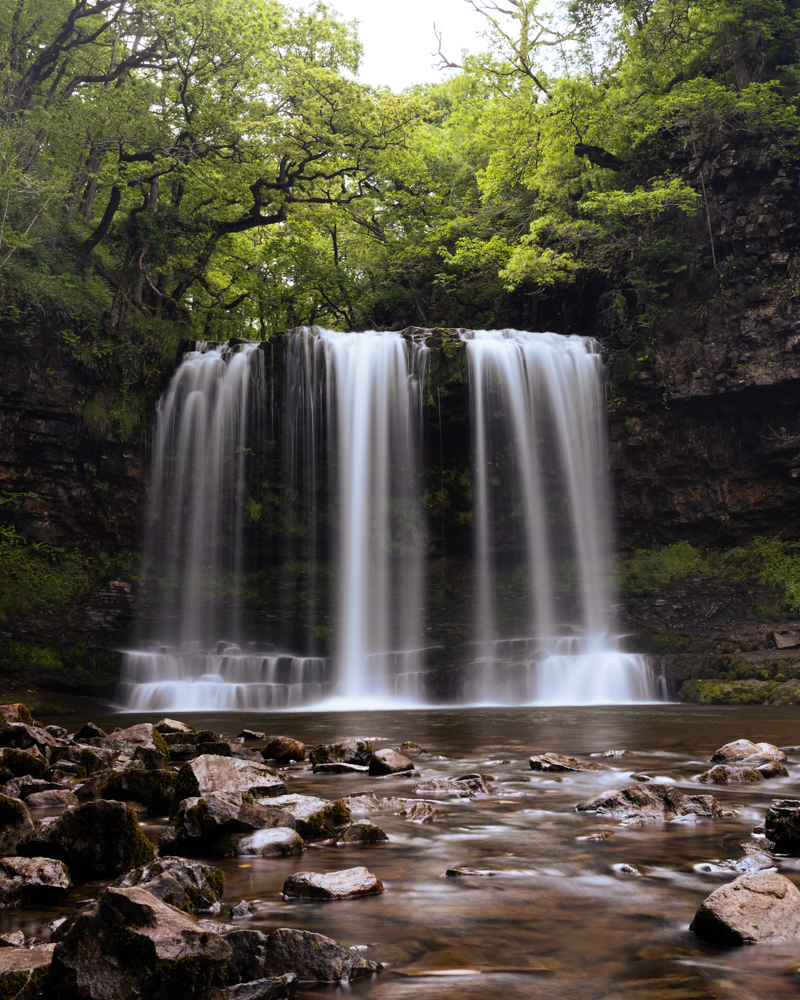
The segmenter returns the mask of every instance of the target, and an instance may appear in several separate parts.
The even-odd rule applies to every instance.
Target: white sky
[[[330,4],[346,20],[358,19],[359,33],[364,49],[360,78],[365,84],[386,85],[397,91],[413,84],[439,81],[451,74],[432,69],[437,60],[433,55],[437,47],[433,24],[443,31],[443,50],[450,60],[458,62],[463,48],[476,52],[485,48],[478,36],[486,27],[484,19],[462,0],[329,0]],[[298,6],[309,7],[311,0],[301,0]]]

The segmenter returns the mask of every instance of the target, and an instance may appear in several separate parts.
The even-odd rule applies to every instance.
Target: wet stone
[[[410,759],[391,749],[384,749],[375,752],[369,764],[369,775],[374,776],[396,774],[414,770],[414,764]]]
[[[121,888],[110,887],[92,904],[77,912],[55,931],[53,938],[56,942],[48,983],[53,995],[61,1000],[106,1000],[139,997],[148,1000],[174,1000],[180,996],[196,1000],[212,996],[211,990],[223,987],[225,966],[231,955],[231,949],[220,935],[206,931],[195,918],[163,902],[145,889],[139,887]]]
[[[63,789],[52,789],[43,791],[35,792],[27,796],[26,803],[31,809],[44,808],[54,808],[75,806],[79,804],[78,798],[74,793],[69,790]]]
[[[48,857],[63,861],[72,873],[89,877],[106,875],[113,876],[153,860],[155,852],[140,827],[135,815],[124,803],[98,800],[68,809],[57,817],[41,822],[32,833],[17,844],[17,854],[27,857]]]
[[[478,794],[488,794],[495,790],[481,774],[470,774],[454,779],[432,779],[424,783],[415,786],[413,790],[415,794],[426,795],[445,795],[461,797],[472,797]]]
[[[61,785],[42,779],[34,778],[28,775],[24,775],[12,779],[5,784],[2,789],[3,794],[15,798],[25,799],[31,794],[36,792],[60,789]]]
[[[184,765],[179,773],[175,797],[182,799],[212,792],[244,794],[261,797],[278,796],[286,794],[286,786],[274,770],[262,763],[212,755],[201,755]]]
[[[342,801],[333,801],[298,794],[280,796],[272,800],[273,804],[289,813],[293,817],[298,833],[306,840],[317,840],[334,838],[339,829],[350,824],[351,818],[350,811]]]
[[[113,883],[114,887],[122,888],[139,887],[145,889],[164,902],[190,913],[217,912],[221,909],[220,901],[225,885],[225,874],[214,866],[198,861],[167,857],[127,872]]]
[[[47,905],[64,897],[72,886],[68,871],[62,862],[48,858],[0,857],[0,908],[5,909],[37,905]]]
[[[337,743],[326,745],[320,745],[309,753],[309,758],[313,764],[320,764],[341,762],[368,766],[373,755],[372,745],[367,741],[356,739],[348,739]]]
[[[245,919],[254,917],[255,914],[249,902],[245,900],[242,900],[230,908],[230,915],[232,919]]]
[[[295,739],[285,736],[278,736],[270,739],[261,750],[262,757],[266,759],[273,759],[280,764],[286,764],[292,762],[305,760],[308,755],[306,745]]]
[[[295,996],[297,988],[297,977],[291,973],[277,979],[263,979],[237,984],[228,988],[228,1000],[287,1000]]]
[[[0,855],[10,855],[16,853],[19,842],[34,833],[35,827],[30,811],[22,800],[4,795],[0,795]]]
[[[496,870],[471,868],[466,866],[448,868],[445,874],[448,878],[459,877],[489,877],[502,874]]]
[[[638,823],[650,821],[671,821],[690,815],[713,818],[724,814],[717,800],[712,795],[684,795],[676,786],[655,782],[650,782],[617,791],[602,792],[577,804],[577,811],[593,812],[629,823]]]
[[[293,829],[282,827],[275,827],[244,834],[231,834],[217,840],[214,844],[214,852],[216,857],[275,857],[294,856],[302,854],[306,846],[301,836]]]
[[[165,718],[154,724],[154,728],[163,735],[167,734],[184,733],[192,733],[197,732],[196,728],[177,720]]]
[[[530,768],[535,771],[547,772],[574,772],[607,770],[603,766],[587,762],[582,762],[573,757],[568,757],[553,753],[547,753],[540,755],[534,755],[529,759]]]
[[[383,829],[376,825],[366,822],[357,822],[348,827],[337,839],[337,843],[350,844],[372,844],[385,842],[390,839]]]
[[[40,990],[50,968],[54,945],[45,945],[32,949],[3,947],[0,951],[0,996],[9,1000],[18,997],[28,1000],[41,995]]]
[[[789,879],[775,872],[762,871],[758,873],[744,875],[712,892],[700,906],[691,925],[691,930],[704,939],[721,944],[776,943],[797,940],[800,936],[800,892]]]
[[[727,744],[717,750],[710,759],[712,763],[734,764],[746,762],[752,764],[766,763],[772,761],[783,763],[786,759],[786,754],[775,745],[767,743],[753,743],[749,740],[741,739]]]
[[[227,983],[247,982],[262,979],[275,979],[290,974],[302,981],[345,982],[378,971],[379,966],[330,938],[317,933],[280,927],[267,935],[255,930],[245,929],[231,931],[223,936],[233,952],[226,969]]]
[[[4,934],[0,934],[0,947],[23,947],[25,943],[25,935],[20,931],[16,931]]]
[[[28,749],[10,748],[6,747],[0,753],[0,766],[8,770],[14,777],[27,776],[43,779],[48,770],[48,761],[37,746]]]
[[[764,830],[765,836],[774,845],[775,853],[792,856],[800,856],[800,799],[774,799],[767,810],[765,819]]]
[[[278,827],[293,828],[295,821],[288,811],[275,804],[273,799],[255,800],[237,793],[211,792],[203,796],[195,796],[182,800],[172,818],[170,825],[163,830],[159,838],[159,847],[162,854],[190,855],[208,853],[217,856],[234,856],[228,839],[230,835],[241,834]]]
[[[285,882],[283,888],[283,896],[319,899],[341,899],[383,892],[383,883],[363,866],[349,869],[323,873],[301,872],[291,875]]]
[[[788,777],[788,771],[784,765],[778,762],[772,761],[756,766],[718,764],[698,776],[698,781],[709,784],[724,784],[742,782],[758,782],[777,777]]]

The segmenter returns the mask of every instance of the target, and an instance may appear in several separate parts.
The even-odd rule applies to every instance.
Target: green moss
[[[221,899],[225,889],[226,879],[224,872],[218,869],[214,869],[206,875],[206,879],[215,894],[217,899]]]
[[[800,612],[800,542],[754,536],[747,544],[723,550],[699,549],[685,542],[649,550],[639,550],[620,562],[618,569],[618,583],[621,591],[634,595],[656,592],[668,585],[700,577],[715,578],[722,584],[733,584],[748,580],[753,580],[774,590],[786,609],[793,613]],[[765,609],[773,616],[781,611],[778,605]]]
[[[687,681],[680,688],[678,696],[681,701],[706,705],[721,704],[754,705],[779,704],[800,704],[800,683],[796,680],[780,683],[773,681],[751,678],[743,680],[715,680],[704,679]]]
[[[25,821],[27,813],[27,809],[22,803],[7,796],[0,794],[0,828],[16,825]]]
[[[161,734],[157,730],[153,730],[153,741],[156,748],[160,753],[168,756],[169,752],[168,747]]]
[[[218,973],[217,964],[192,956],[185,956],[174,961],[162,962],[156,966],[151,1000],[199,1000],[206,997]]]
[[[163,770],[147,770],[129,769],[123,772],[113,772],[100,790],[104,799],[123,801],[133,800],[144,804],[151,813],[163,813],[170,809],[174,798],[176,776],[174,772]]]
[[[27,984],[30,974],[27,970],[4,975],[0,981],[0,1000],[13,1000]]]

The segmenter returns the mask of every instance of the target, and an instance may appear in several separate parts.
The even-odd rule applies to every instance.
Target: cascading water
[[[296,330],[267,344],[199,345],[185,356],[157,409],[152,458],[151,512],[145,541],[147,642],[126,653],[119,698],[133,711],[265,710],[324,704],[328,707],[391,706],[439,701],[566,704],[652,700],[655,690],[645,659],[614,649],[606,578],[609,558],[601,359],[593,342],[581,338],[510,331],[463,333],[470,381],[473,458],[471,515],[475,544],[474,642],[431,646],[425,582],[432,539],[425,512],[430,496],[426,442],[435,437],[443,497],[445,469],[441,384],[432,393],[426,333],[339,333],[315,328]],[[259,606],[258,573],[273,574],[269,600]],[[528,609],[508,616],[509,594]],[[448,618],[447,599],[435,613]]]
[[[610,590],[607,579],[610,562],[605,426],[600,357],[595,343],[587,338],[510,331],[476,331],[465,334],[470,369],[475,473],[478,661],[464,692],[468,699],[482,702],[559,704],[618,703],[655,699],[655,685],[646,658],[615,650],[610,628]],[[509,517],[521,518],[530,593],[529,634],[523,639],[499,639],[494,596],[502,570],[494,556],[497,533],[502,527],[501,495],[512,490],[517,498]],[[565,509],[578,603],[576,619],[567,627],[557,624],[555,598],[559,585],[557,569],[565,570],[553,524]],[[516,484],[505,483],[492,473],[504,456],[508,467],[516,470]],[[545,495],[554,482],[559,483],[555,501]]]

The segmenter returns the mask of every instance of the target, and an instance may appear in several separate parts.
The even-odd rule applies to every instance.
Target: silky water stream
[[[664,705],[568,708],[469,708],[418,712],[193,714],[184,721],[234,736],[243,728],[290,734],[312,745],[352,736],[371,737],[376,747],[393,747],[412,739],[431,752],[416,759],[420,777],[369,778],[362,775],[314,775],[306,764],[282,770],[291,791],[331,798],[368,790],[380,796],[412,796],[417,782],[478,772],[488,776],[496,791],[470,800],[443,798],[437,803],[448,815],[424,826],[392,813],[369,814],[390,835],[387,843],[365,847],[321,843],[310,847],[302,858],[241,858],[216,862],[228,876],[222,922],[230,905],[245,897],[257,913],[245,926],[266,931],[288,925],[327,934],[385,964],[385,970],[374,977],[335,987],[302,987],[299,996],[347,995],[359,1000],[444,1000],[495,997],[511,1000],[688,1000],[694,998],[761,1000],[796,996],[800,987],[800,944],[727,948],[705,945],[687,929],[698,904],[717,886],[737,875],[723,864],[746,856],[745,844],[761,845],[751,834],[772,798],[797,795],[800,753],[789,752],[789,777],[756,785],[704,786],[694,781],[718,746],[740,737],[796,745],[797,713],[794,707],[713,707]],[[675,783],[686,792],[713,792],[733,815],[723,819],[627,826],[575,811],[576,802],[603,789],[627,787],[639,772]],[[383,894],[333,902],[283,899],[280,888],[292,871],[341,869],[364,864],[385,883]],[[607,772],[549,775],[530,771],[529,754],[551,750],[608,765]],[[0,931],[23,928],[47,940],[46,923],[65,911],[63,903],[49,912],[32,910],[0,913]],[[95,896],[100,884],[78,886],[66,906]],[[800,875],[798,859],[781,858],[775,863],[791,878]],[[458,865],[496,874],[448,877],[445,871]],[[167,818],[142,820],[154,840]],[[630,756],[592,759],[589,755],[624,748]],[[109,730],[120,720],[116,715],[93,720]],[[586,838],[605,830],[612,836],[598,842]],[[136,716],[125,722],[156,721],[156,716]],[[643,874],[627,874],[624,864]]]

